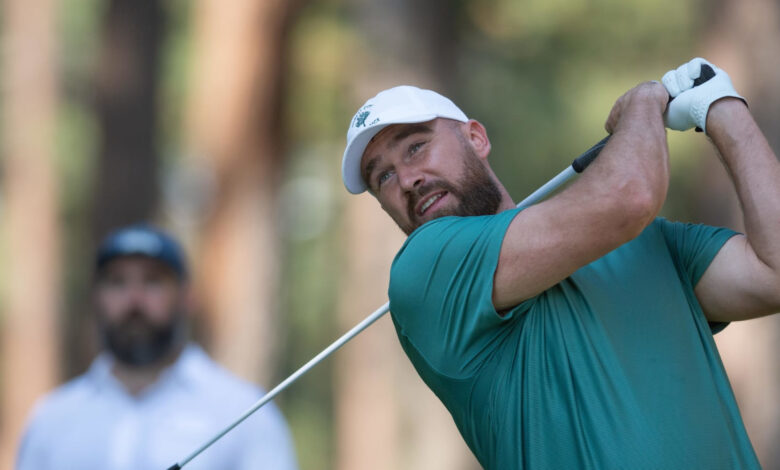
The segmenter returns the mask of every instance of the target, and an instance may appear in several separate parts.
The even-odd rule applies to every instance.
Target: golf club
[[[172,466],[167,470],[179,470],[218,440],[271,400],[282,391],[320,362],[353,338],[389,311],[389,302],[387,302],[313,358],[276,386],[260,399],[240,417],[203,444],[189,455]],[[577,174],[582,172],[596,157],[607,143],[609,135],[574,160],[573,163],[518,204],[517,208],[525,208],[541,201],[558,189]]]

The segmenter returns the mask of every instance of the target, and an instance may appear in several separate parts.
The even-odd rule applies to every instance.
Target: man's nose
[[[424,181],[424,173],[414,166],[406,166],[397,170],[400,186],[405,191],[411,191],[422,185]]]
[[[146,296],[147,288],[143,282],[132,282],[127,284],[126,296],[127,302],[137,306],[143,304]]]

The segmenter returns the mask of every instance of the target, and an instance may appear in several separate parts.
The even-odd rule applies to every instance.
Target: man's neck
[[[151,364],[140,367],[136,366],[130,366],[115,360],[112,369],[112,374],[123,386],[130,395],[137,396],[143,391],[157,381],[161,373],[178,359],[184,347],[180,346],[175,348],[169,353],[161,359]]]

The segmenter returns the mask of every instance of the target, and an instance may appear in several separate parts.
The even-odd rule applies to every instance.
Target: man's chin
[[[172,351],[176,341],[175,328],[171,326],[163,329],[142,332],[135,328],[131,333],[118,330],[112,330],[105,332],[105,343],[107,348],[118,361],[126,366],[134,368],[141,368],[153,365],[163,360]]]
[[[136,343],[129,345],[116,346],[110,349],[113,356],[122,364],[130,368],[144,368],[155,364],[161,361],[171,350],[171,344],[157,344],[146,342],[142,343]]]

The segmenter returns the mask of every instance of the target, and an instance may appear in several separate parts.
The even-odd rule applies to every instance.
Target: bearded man
[[[381,92],[360,108],[349,126],[341,173],[347,190],[356,194],[367,190],[408,236],[392,265],[389,288],[390,310],[401,345],[421,377],[449,410],[459,431],[483,467],[490,470],[549,469],[759,469],[712,335],[730,322],[773,314],[780,304],[780,163],[725,72],[699,58],[668,72],[661,82],[640,83],[616,101],[605,123],[611,140],[579,179],[544,202],[519,210],[487,161],[492,149],[485,126],[467,116],[450,100],[432,91],[403,85]],[[678,131],[698,127],[710,138],[732,178],[741,204],[746,234],[722,228],[668,221],[657,216],[666,198],[669,181],[669,156],[665,126]],[[707,68],[713,71],[709,80],[701,80]]]
[[[144,224],[123,228],[109,235],[98,248],[93,289],[97,323],[104,349],[85,374],[59,387],[36,406],[21,445],[16,468],[20,470],[40,470],[70,468],[83,470],[98,469],[131,470],[164,468],[199,445],[264,394],[260,389],[238,379],[211,360],[201,348],[187,339],[190,300],[187,263],[179,244],[170,236],[157,228]],[[232,439],[220,442],[191,463],[191,469],[244,469],[267,468],[293,470],[297,466],[290,433],[279,410],[271,404],[238,427]]]

